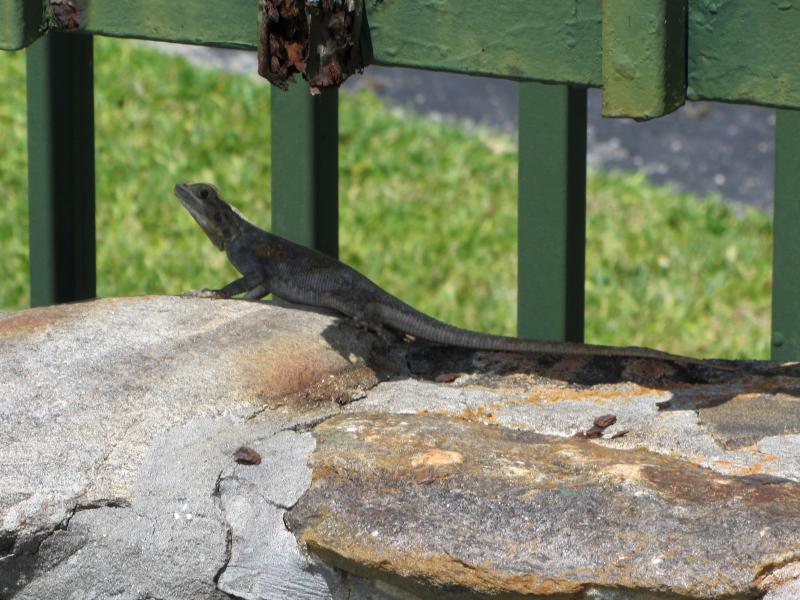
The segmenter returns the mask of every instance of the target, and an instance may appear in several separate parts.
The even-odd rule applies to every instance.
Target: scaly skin
[[[429,317],[393,296],[349,266],[331,257],[262,230],[249,222],[222,199],[213,184],[176,184],[174,193],[215,245],[227,254],[230,261],[243,276],[218,290],[205,290],[205,296],[227,298],[244,293],[244,299],[258,300],[271,292],[291,302],[332,309],[383,335],[385,327],[419,338],[440,344],[487,350],[590,356],[595,355],[654,359],[726,368],[698,360],[640,347],[617,347],[559,342],[537,341],[484,334],[458,328]]]

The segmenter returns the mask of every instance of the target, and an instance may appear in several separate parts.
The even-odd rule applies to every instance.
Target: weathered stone
[[[800,441],[795,410],[800,394],[800,366],[742,363],[731,372],[645,360],[475,352],[399,342],[390,346],[346,322],[317,312],[257,303],[152,297],[104,300],[0,315],[0,595],[1,599],[120,598],[337,598],[582,598],[595,600],[797,598],[800,557]],[[612,420],[599,439],[574,439],[575,433]],[[261,461],[238,461],[234,454],[242,445]]]
[[[443,415],[397,415],[363,413],[330,419],[315,429],[318,447],[313,456],[313,486],[289,514],[289,526],[311,550],[340,568],[401,585],[422,596],[434,598],[455,590],[493,597],[525,597],[579,593],[591,588],[618,589],[693,598],[746,597],[754,593],[762,577],[800,551],[800,483],[776,478],[725,477],[693,464],[643,450],[617,450],[578,440],[557,438],[449,418]]]
[[[740,394],[724,402],[699,409],[700,422],[724,448],[738,448],[751,445],[766,437],[779,435],[800,433],[800,398],[789,394],[797,394],[800,390],[794,387],[787,393],[768,393]]]
[[[336,350],[338,344],[358,354],[364,349],[356,334],[324,315],[250,303],[169,298],[137,298],[108,300],[23,311],[0,321],[0,597],[31,598],[225,598],[216,584],[226,566],[236,567],[241,535],[251,523],[226,515],[229,499],[226,490],[247,485],[248,468],[235,464],[232,453],[244,443],[260,451],[265,459],[258,468],[261,496],[276,506],[290,505],[309,483],[305,457],[314,446],[310,435],[280,430],[316,421],[337,410],[326,395],[322,401],[309,391],[317,387],[335,396],[375,382],[375,376],[355,357]],[[281,511],[262,520],[260,530],[284,530]],[[298,573],[307,567],[307,560],[296,553]],[[347,379],[354,388],[346,391],[338,381]]]
[[[780,568],[765,576],[763,587],[769,590],[763,600],[797,600],[800,596],[800,563],[795,562],[787,566]]]

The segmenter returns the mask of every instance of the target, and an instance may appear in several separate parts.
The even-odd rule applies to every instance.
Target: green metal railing
[[[647,119],[669,113],[689,98],[777,106],[772,350],[775,359],[800,359],[800,159],[800,1],[705,0],[433,0],[363,0],[372,63],[488,75],[519,80],[519,333],[526,337],[580,341],[583,337],[586,145],[586,87],[603,87],[603,114]],[[32,304],[37,305],[94,297],[94,180],[92,90],[92,34],[254,49],[258,44],[256,0],[0,0],[0,49],[28,49],[29,158]],[[334,255],[338,253],[337,144],[337,91],[329,88],[314,98],[298,84],[286,92],[272,93],[272,166],[273,229],[280,234]]]

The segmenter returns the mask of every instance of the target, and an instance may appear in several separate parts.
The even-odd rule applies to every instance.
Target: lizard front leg
[[[247,277],[242,277],[230,283],[218,290],[211,290],[218,296],[216,297],[227,299],[248,291],[254,287],[247,281]]]
[[[247,277],[241,277],[220,289],[214,290],[205,288],[201,291],[188,291],[183,293],[181,297],[197,298],[228,299],[246,292],[245,299],[258,299],[269,293],[266,284],[262,283],[253,284]]]

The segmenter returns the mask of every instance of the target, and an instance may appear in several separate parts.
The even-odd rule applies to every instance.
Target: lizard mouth
[[[221,251],[225,249],[224,240],[224,235],[220,228],[212,221],[208,214],[209,204],[198,198],[194,194],[188,184],[176,184],[174,188],[174,194],[195,220],[216,247]]]
[[[174,186],[174,193],[178,199],[188,208],[190,207],[187,205],[193,205],[198,201],[194,197],[190,189],[189,184],[183,183],[179,183]]]

